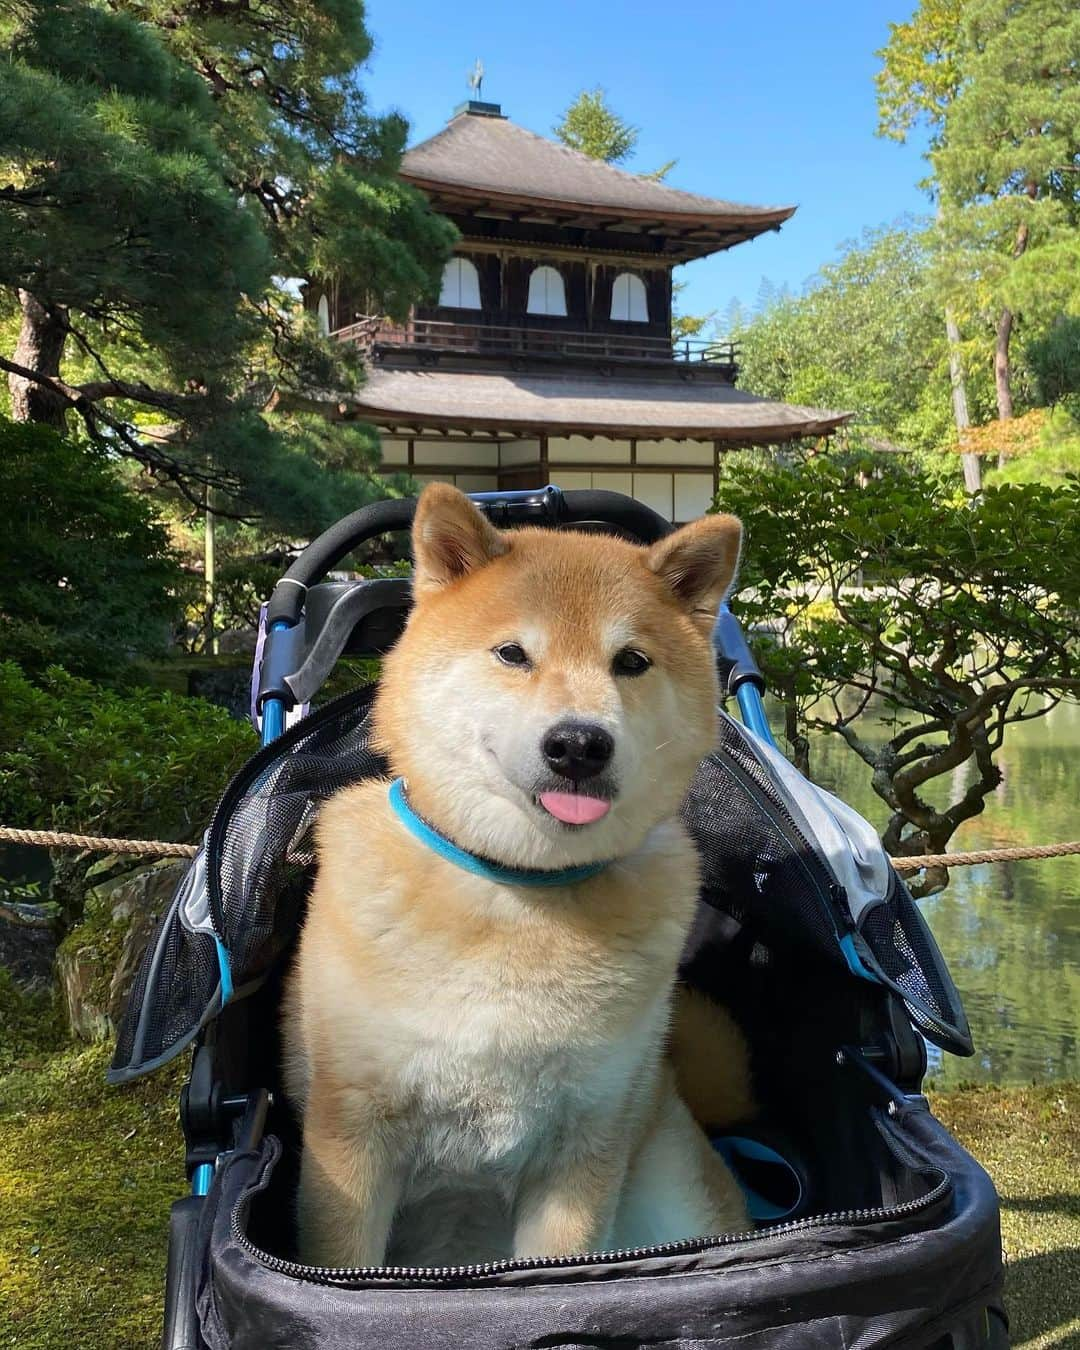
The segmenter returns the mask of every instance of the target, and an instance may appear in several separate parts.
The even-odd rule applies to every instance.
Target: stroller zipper
[[[231,1219],[231,1238],[250,1256],[277,1273],[322,1284],[346,1286],[383,1280],[423,1283],[481,1278],[505,1273],[563,1269],[596,1264],[685,1254],[825,1227],[888,1221],[912,1215],[936,1204],[951,1189],[951,1181],[946,1176],[925,1196],[893,1206],[842,1211],[779,1224],[738,1234],[725,1234],[692,1238],[655,1246],[523,1260],[510,1259],[474,1265],[446,1267],[410,1267],[384,1266],[345,1268],[311,1266],[277,1257],[258,1248],[242,1231],[242,1212],[249,1206],[252,1192],[244,1196],[235,1204]]]

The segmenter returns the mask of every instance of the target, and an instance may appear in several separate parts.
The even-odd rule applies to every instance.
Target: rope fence
[[[5,842],[46,847],[133,855],[193,858],[197,852],[196,845],[174,842],[138,840],[95,836],[64,832],[34,830],[0,827],[0,844]],[[939,854],[897,856],[890,859],[897,871],[907,873],[933,867],[955,867],[1020,860],[1037,860],[1080,854],[1080,840],[1049,845],[1009,847],[995,849]]]
[[[93,836],[73,833],[0,827],[0,842],[5,842],[54,848],[136,855],[157,856],[194,857],[198,851],[195,845],[173,842],[138,840]]]

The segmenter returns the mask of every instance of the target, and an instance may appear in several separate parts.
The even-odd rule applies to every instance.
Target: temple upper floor
[[[672,267],[779,228],[795,208],[753,206],[700,196],[614,167],[516,126],[493,103],[464,104],[442,131],[405,153],[401,171],[459,230],[460,242],[444,270],[438,296],[415,308],[405,324],[391,324],[371,314],[363,299],[331,286],[308,291],[323,331],[362,345],[375,361],[468,366],[480,362],[593,364],[600,371],[631,363],[699,371],[709,379],[734,382],[737,354],[729,342],[672,338]]]

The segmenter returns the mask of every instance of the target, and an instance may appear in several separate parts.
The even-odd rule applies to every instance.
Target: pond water
[[[1080,856],[1048,860],[980,865],[952,870],[947,891],[920,902],[964,1000],[976,1046],[975,1058],[961,1059],[931,1049],[931,1078],[946,1085],[968,1080],[1009,1083],[1080,1077]],[[1044,718],[1009,728],[998,761],[1005,778],[980,817],[968,822],[954,835],[949,848],[963,850],[1061,842],[1080,838],[1080,707],[1060,705]],[[869,770],[839,738],[823,734],[814,737],[811,753],[813,779],[854,806],[881,829],[889,813],[870,787]],[[859,730],[873,740],[865,724]]]

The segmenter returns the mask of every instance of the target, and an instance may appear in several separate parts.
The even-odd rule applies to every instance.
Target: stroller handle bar
[[[612,527],[645,544],[654,542],[672,530],[668,521],[643,504],[610,490],[563,490],[550,486],[538,490],[470,494],[472,499],[494,524],[501,527],[530,524],[559,527],[588,524]],[[404,498],[375,502],[350,514],[321,534],[303,551],[277,583],[268,606],[267,623],[293,627],[299,620],[307,589],[323,579],[330,570],[360,544],[385,533],[409,530],[416,508],[416,499]]]

